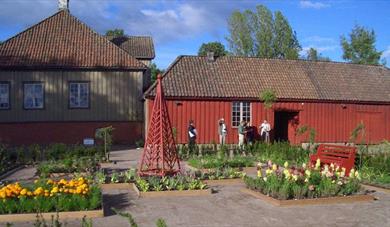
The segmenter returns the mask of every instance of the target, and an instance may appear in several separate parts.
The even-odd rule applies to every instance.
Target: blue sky
[[[342,51],[340,45],[340,35],[347,35],[356,23],[375,30],[377,37],[376,49],[384,51],[382,57],[386,59],[390,67],[390,0],[338,0],[334,1],[302,0],[277,1],[273,0],[264,1],[226,0],[199,0],[195,1],[173,0],[148,0],[144,1],[126,0],[70,0],[70,12],[76,16],[99,33],[103,33],[109,28],[123,28],[128,35],[151,35],[154,39],[156,51],[156,57],[155,61],[160,68],[166,68],[179,54],[195,55],[200,45],[205,42],[220,41],[228,47],[225,38],[228,34],[227,29],[227,20],[232,11],[237,10],[254,9],[256,5],[263,4],[273,11],[280,10],[288,19],[292,27],[297,33],[299,41],[304,50],[313,47],[317,48],[322,55],[329,57],[334,61],[342,61]],[[58,0],[0,0],[0,40],[5,40],[56,12]]]

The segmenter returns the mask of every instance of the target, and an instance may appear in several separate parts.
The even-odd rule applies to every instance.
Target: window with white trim
[[[89,108],[89,94],[90,96],[89,89],[89,82],[69,82],[69,108]]]
[[[24,83],[24,99],[23,97],[24,103],[24,108],[27,109],[43,109],[44,107],[44,84],[40,82],[33,82],[31,83]]]
[[[10,109],[10,84],[7,82],[0,82],[0,109],[4,110],[5,109]]]
[[[232,105],[232,126],[237,128],[242,120],[249,122],[250,122],[251,116],[251,107],[250,102],[233,102]]]

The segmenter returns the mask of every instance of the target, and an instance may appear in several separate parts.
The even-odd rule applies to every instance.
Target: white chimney
[[[59,10],[69,10],[69,0],[58,0],[58,4]]]
[[[207,61],[210,62],[214,62],[215,60],[214,52],[209,52],[208,50],[207,55]]]

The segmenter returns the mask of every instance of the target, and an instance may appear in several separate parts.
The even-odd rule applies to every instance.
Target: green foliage
[[[98,139],[102,140],[104,144],[104,151],[106,159],[107,160],[109,160],[109,152],[111,149],[112,144],[113,140],[113,133],[114,129],[111,125],[107,127],[97,129],[95,134],[95,138]]]
[[[99,188],[95,186],[92,186],[88,195],[70,194],[62,194],[51,197],[38,196],[35,198],[25,197],[8,199],[4,199],[0,201],[0,214],[32,213],[47,212],[52,212],[89,210],[93,210],[97,209],[101,207],[101,192]]]
[[[187,190],[198,190],[207,188],[206,184],[202,183],[200,179],[196,179],[190,176],[177,175],[177,176],[172,177],[168,178],[164,177],[154,177],[140,178],[136,179],[136,184],[139,189],[143,192],[154,191],[161,191],[180,190],[178,191]]]
[[[139,148],[143,148],[144,146],[144,140],[140,139],[142,140],[137,140],[135,143],[136,147]]]
[[[291,169],[287,168],[282,168],[274,166],[267,167],[263,176],[259,176],[255,178],[246,176],[244,178],[245,183],[248,188],[270,196],[274,198],[283,200],[290,199],[297,199],[314,198],[349,195],[354,194],[360,191],[360,179],[358,174],[354,172],[352,173],[351,177],[345,177],[343,171],[334,167],[327,167],[321,170],[292,167]]]
[[[203,43],[199,49],[198,52],[198,56],[207,56],[208,51],[209,52],[213,52],[214,54],[214,56],[223,56],[227,55],[227,50],[226,52],[225,47],[222,43],[218,42],[211,42],[207,43]]]
[[[122,212],[114,208],[111,208],[116,214],[122,217],[127,219],[130,225],[130,227],[138,227],[137,222],[136,224],[135,220],[130,213],[124,212]]]
[[[345,36],[341,36],[341,45],[343,49],[343,59],[344,59],[353,63],[362,64],[378,65],[380,58],[382,54],[382,51],[377,51],[375,46],[376,40],[376,36],[374,30],[370,30],[366,28],[356,24],[349,35],[349,41]]]
[[[307,163],[309,157],[310,151],[306,150],[299,146],[293,146],[286,142],[276,142],[272,144],[268,144],[256,142],[250,149],[252,154],[256,156],[258,160],[262,161],[266,161],[271,160],[275,163],[281,165],[286,161],[292,164],[297,164]]]
[[[124,36],[125,34],[123,29],[119,29],[117,28],[115,29],[107,30],[105,35],[108,36],[118,37],[119,36]]]
[[[211,169],[211,170],[207,172],[195,171],[194,173],[195,177],[201,180],[206,180],[225,179],[231,179],[240,178],[244,177],[245,174],[242,172],[234,168],[226,167],[228,168],[215,169]]]
[[[266,7],[262,5],[258,5],[255,11],[247,10],[242,12],[238,11],[233,12],[228,21],[229,36],[227,38],[231,52],[235,55],[242,56],[253,56],[265,58],[297,59],[301,48],[297,39],[296,34],[292,29],[288,21],[280,11],[276,11],[273,16],[271,11]]]
[[[330,58],[321,56],[316,49],[311,47],[307,52],[307,54],[306,59],[312,61],[330,61]]]
[[[361,136],[364,141],[365,131],[365,126],[363,122],[360,122],[353,130],[351,133],[350,138],[350,142],[357,143],[357,139],[359,135]]]
[[[270,89],[265,89],[267,90],[262,91],[259,98],[260,98],[260,100],[264,102],[264,105],[266,109],[268,109],[272,108],[273,103],[277,100],[277,98],[274,91]]]
[[[165,221],[164,219],[160,218],[156,221],[156,227],[168,227],[168,226]]]
[[[159,69],[155,63],[153,62],[150,67],[151,73],[151,81],[152,83],[156,81],[157,79],[157,75],[160,74],[162,74],[160,75],[164,74],[165,70],[163,69]]]
[[[218,157],[214,155],[205,155],[207,156],[198,157],[194,156],[188,160],[188,164],[196,168],[218,168],[229,167],[233,168],[242,167],[247,167],[254,166],[254,161],[256,160],[252,157],[246,157],[236,156],[232,159],[229,159],[225,157]]]
[[[99,159],[93,156],[91,157],[80,157],[76,159],[71,158],[67,158],[62,160],[54,161],[54,160],[42,162],[37,166],[37,174],[41,177],[48,177],[53,173],[68,173],[81,172],[92,173],[96,171],[99,167]]]

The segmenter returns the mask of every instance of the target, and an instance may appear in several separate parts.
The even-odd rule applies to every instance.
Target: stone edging
[[[244,185],[244,183],[242,179],[240,178],[234,178],[232,179],[227,179],[211,180],[203,180],[204,183],[210,186],[223,185]]]
[[[385,193],[390,194],[390,189],[388,189],[384,188],[371,185],[363,184],[361,184],[361,186],[368,190],[372,190]]]
[[[290,206],[294,206],[317,205],[322,205],[342,203],[365,202],[367,202],[375,200],[375,199],[376,198],[371,195],[358,195],[344,196],[324,198],[309,199],[295,200],[281,200],[270,197],[259,192],[254,191],[247,188],[242,188],[240,191],[262,200],[275,206],[283,207]]]
[[[200,196],[209,195],[212,193],[211,188],[200,190],[186,190],[180,191],[176,190],[172,191],[156,191],[142,192],[137,188],[136,184],[133,184],[133,188],[139,198],[144,198],[163,197],[167,197],[186,196]]]
[[[80,219],[84,217],[85,216],[88,218],[104,217],[103,209],[99,209],[101,210],[81,211],[59,212],[58,213],[60,219]],[[8,222],[20,222],[35,221],[36,219],[37,214],[35,213],[30,213],[26,214],[6,214],[0,215],[0,223],[3,222],[3,223]],[[56,217],[57,213],[55,212],[51,212],[49,213],[41,213],[43,218],[47,221],[50,221],[52,216]]]

